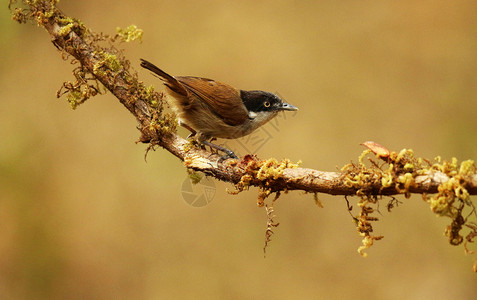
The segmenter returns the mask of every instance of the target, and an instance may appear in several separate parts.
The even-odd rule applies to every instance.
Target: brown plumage
[[[273,118],[282,110],[297,110],[297,108],[281,100],[277,95],[262,91],[250,91],[238,90],[227,84],[205,78],[186,76],[171,76],[146,60],[141,59],[141,66],[151,71],[159,77],[167,88],[168,92],[172,99],[171,103],[173,108],[177,113],[180,124],[191,131],[192,135],[196,135],[199,142],[225,152],[230,157],[236,157],[232,151],[208,142],[212,138],[220,138],[233,139],[247,135]]]
[[[195,99],[192,101],[202,100],[211,107],[214,112],[227,124],[233,126],[241,124],[248,118],[248,113],[246,108],[242,102],[239,91],[229,85],[209,79],[189,76],[178,76],[177,78],[178,82],[182,84],[189,93],[189,99]]]
[[[227,84],[221,83],[210,79],[190,76],[181,76],[173,77],[146,60],[141,59],[141,66],[155,73],[175,95],[171,95],[180,103],[182,110],[193,110],[204,103],[209,106],[214,113],[227,124],[233,126],[241,124],[248,118],[248,112],[242,101],[238,90]]]

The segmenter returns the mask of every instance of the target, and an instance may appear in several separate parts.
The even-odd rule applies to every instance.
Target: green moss
[[[129,42],[137,40],[142,43],[143,30],[138,28],[136,25],[131,25],[123,29],[119,27],[116,28],[117,34],[117,35],[121,40],[125,42]]]
[[[69,102],[72,109],[76,109],[79,104],[83,103],[85,99],[83,94],[80,89],[74,89],[69,92],[67,96],[67,101]]]
[[[63,37],[68,35],[72,31],[76,33],[79,37],[83,38],[86,34],[87,30],[83,22],[77,19],[69,17],[58,17],[56,20],[57,23],[62,26],[58,34]],[[50,18],[54,16],[54,11],[51,11],[44,14],[45,18]]]
[[[193,184],[197,184],[202,180],[203,176],[201,173],[193,171],[194,170],[187,169],[188,175],[191,180]]]
[[[414,164],[412,163],[406,163],[403,168],[405,170],[403,171],[410,172],[412,173],[414,169]]]
[[[416,177],[422,175],[429,176],[436,172],[443,173],[449,179],[439,185],[437,194],[430,196],[424,195],[424,199],[429,203],[431,210],[437,215],[451,218],[451,224],[446,228],[445,233],[449,238],[450,245],[458,245],[465,240],[470,241],[475,233],[471,231],[464,237],[461,232],[463,228],[472,228],[469,219],[470,214],[477,218],[477,213],[471,200],[467,187],[472,180],[476,172],[476,167],[474,161],[468,160],[459,164],[457,159],[453,158],[449,161],[444,161],[439,155],[432,163],[422,158],[415,158],[412,149],[404,149],[398,152],[390,152],[389,156],[384,157],[368,158],[367,163],[365,159],[372,151],[366,150],[358,157],[358,164],[351,163],[343,167],[343,181],[346,186],[356,189],[356,193],[360,198],[358,205],[360,209],[359,215],[353,218],[356,222],[358,231],[363,238],[363,244],[358,250],[361,254],[366,255],[363,251],[373,244],[373,241],[382,238],[373,234],[372,222],[378,220],[371,214],[377,209],[381,191],[394,187],[396,191],[410,198],[410,190],[415,184]],[[388,209],[394,207],[395,200],[393,197],[388,205]],[[380,185],[379,189],[375,188]]]
[[[135,78],[131,83],[129,92],[130,96],[130,102],[142,101],[147,107],[144,113],[150,117],[150,122],[147,130],[157,132],[161,135],[176,131],[177,125],[177,119],[174,113],[165,113],[164,110],[165,102],[163,94],[156,92],[154,86],[146,86]],[[155,143],[155,141],[150,141],[151,143]]]
[[[97,63],[93,66],[93,74],[101,76],[105,76],[107,72],[111,72],[115,73],[119,71],[120,70],[122,66],[120,62],[115,54],[111,54],[107,52],[101,51],[97,52],[95,52],[95,55],[99,57],[99,59]]]
[[[61,90],[57,92],[57,97],[63,94],[67,94],[66,98],[70,105],[72,109],[75,109],[91,97],[96,95],[100,93],[99,88],[92,85],[78,83],[78,82],[73,83],[71,82],[66,82],[63,87],[66,91],[61,94]]]
[[[471,176],[475,174],[476,172],[476,166],[474,161],[472,160],[466,160],[461,163],[459,170],[459,174],[463,176]]]
[[[152,86],[148,86],[143,89],[142,98],[148,102],[153,108],[159,108],[162,103],[161,98],[160,100],[157,96],[156,90],[155,92],[154,86],[150,85]]]
[[[391,164],[389,164],[389,169],[382,173],[381,182],[383,188],[387,188],[391,186],[393,182],[393,176],[392,171],[394,166],[391,162]]]
[[[283,177],[283,173],[286,169],[293,168],[297,168],[301,162],[293,163],[288,159],[284,159],[280,162],[273,158],[266,160],[259,160],[255,157],[250,155],[246,155],[241,163],[244,164],[244,174],[236,185],[234,191],[227,191],[232,194],[237,194],[248,189],[251,184],[255,185],[259,187],[259,192],[257,204],[260,207],[264,205],[264,201],[272,192],[272,187],[277,180]],[[233,165],[237,164],[237,161],[231,161],[230,164]]]
[[[63,37],[69,34],[70,34],[71,31],[74,26],[73,22],[68,24],[62,27],[61,28],[58,33],[59,35]]]
[[[275,180],[282,176],[284,170],[288,168],[294,168],[298,167],[298,164],[293,164],[287,159],[282,160],[280,164],[276,159],[272,158],[267,160],[260,163],[260,167],[256,174],[256,177],[258,180],[265,181],[269,179]]]

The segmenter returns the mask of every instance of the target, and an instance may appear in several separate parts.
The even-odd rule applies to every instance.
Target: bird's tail
[[[181,95],[187,97],[188,93],[186,89],[177,79],[163,71],[153,64],[148,61],[147,60],[141,59],[141,67],[142,67],[149,70],[155,74],[163,81],[166,86],[176,93]]]

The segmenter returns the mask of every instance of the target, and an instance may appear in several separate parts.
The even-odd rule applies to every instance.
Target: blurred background
[[[320,195],[324,208],[316,207],[312,196],[296,191],[283,195],[274,207],[279,225],[267,250],[267,258],[262,257],[267,213],[256,205],[256,188],[233,197],[225,191],[233,185],[213,181],[190,190],[185,169],[175,157],[161,149],[149,153],[147,164],[144,160],[145,145],[135,143],[139,135],[135,120],[111,94],[92,98],[73,112],[66,100],[54,97],[63,80],[73,80],[70,65],[63,60],[42,28],[12,22],[6,4],[1,8],[0,115],[0,294],[3,299],[221,299],[267,298],[467,299],[477,294],[477,275],[471,271],[474,258],[464,255],[463,247],[451,247],[443,233],[448,220],[435,217],[418,194],[405,200],[389,214],[382,205],[380,220],[374,226],[376,234],[386,236],[368,251],[368,258],[362,258],[356,251],[361,243],[343,197]],[[264,158],[303,160],[303,166],[331,172],[357,158],[363,149],[359,144],[370,139],[395,150],[411,147],[419,157],[477,159],[477,5],[475,1],[188,1],[143,1],[60,1],[60,8],[96,31],[114,34],[116,28],[135,24],[144,30],[143,42],[124,45],[127,55],[145,83],[161,86],[157,79],[138,67],[139,58],[146,58],[173,75],[192,75],[212,78],[243,89],[260,89],[278,93],[301,110],[297,114],[283,115],[252,138],[228,143],[242,154],[249,150]],[[183,196],[200,192],[207,191],[209,204],[201,207],[191,206]]]

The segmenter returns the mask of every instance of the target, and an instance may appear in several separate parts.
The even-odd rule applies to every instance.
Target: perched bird
[[[208,140],[215,138],[235,139],[249,134],[276,116],[281,110],[295,111],[299,108],[285,102],[276,95],[272,93],[257,90],[251,91],[239,90],[227,84],[205,78],[186,76],[172,76],[163,71],[153,64],[141,58],[141,66],[157,75],[163,82],[171,99],[172,108],[177,113],[180,125],[191,131],[191,136],[196,135],[198,142],[226,153],[228,157],[237,158],[235,154],[230,150],[212,143]]]

